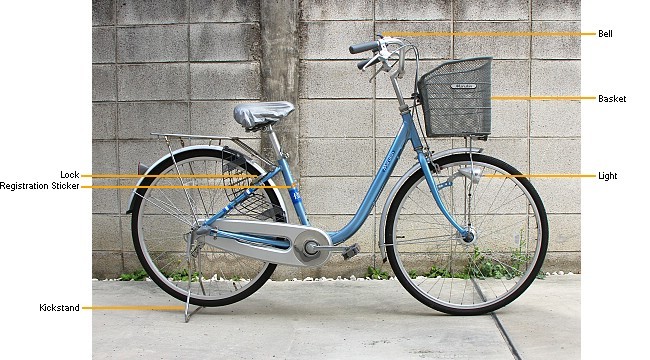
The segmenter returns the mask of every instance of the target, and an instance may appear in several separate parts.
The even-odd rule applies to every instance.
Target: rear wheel
[[[457,315],[474,315],[493,311],[506,305],[521,295],[539,274],[548,245],[548,229],[546,213],[538,194],[526,178],[509,176],[522,174],[501,160],[478,154],[458,154],[435,160],[440,170],[436,173],[434,165],[430,167],[445,207],[458,223],[475,234],[474,241],[463,240],[457,231],[441,213],[431,193],[421,169],[415,172],[398,191],[389,209],[385,234],[385,245],[391,266],[402,285],[419,301],[436,310]],[[476,177],[466,176],[472,168]]]
[[[189,278],[190,303],[200,306],[221,306],[239,301],[254,293],[267,281],[275,269],[276,265],[213,248],[202,241],[203,237],[198,237],[192,252],[190,268],[187,259],[187,239],[192,227],[203,222],[221,209],[243,190],[204,187],[230,185],[246,186],[261,173],[240,154],[215,148],[211,149],[194,149],[174,155],[175,165],[171,157],[159,164],[147,174],[156,176],[145,178],[141,185],[157,188],[138,188],[135,194],[132,215],[132,235],[136,252],[140,261],[153,281],[165,291],[177,299],[185,301],[187,297]],[[285,222],[285,214],[273,189],[259,189],[246,200],[235,207],[225,218]],[[186,188],[197,186],[202,188]]]

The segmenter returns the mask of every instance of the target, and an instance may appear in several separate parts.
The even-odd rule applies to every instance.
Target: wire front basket
[[[421,97],[424,113],[426,133],[427,137],[459,137],[474,136],[486,139],[491,130],[491,57],[479,57],[468,59],[451,61],[444,63],[421,77],[418,82],[418,87]]]

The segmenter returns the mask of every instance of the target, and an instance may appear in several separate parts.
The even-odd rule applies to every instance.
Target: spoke
[[[488,180],[487,184],[483,183],[482,185],[484,184],[483,188],[489,189],[492,182],[492,181],[496,179],[495,177],[489,177]],[[475,204],[480,204],[480,202],[483,198],[483,195],[487,192],[482,192],[476,200]],[[493,169],[492,174],[496,174],[497,172],[498,171],[494,170]],[[481,168],[486,169],[485,165]],[[482,179],[485,179],[485,177],[482,177]]]
[[[445,279],[444,277],[441,277],[442,283],[440,287],[440,291],[438,293],[437,298],[440,298],[440,296],[444,287]],[[431,293],[429,292],[433,289],[431,288],[427,293]]]
[[[184,213],[180,208],[176,206],[174,201],[170,199],[167,195],[167,191],[163,189],[152,189],[151,192],[159,193],[169,202],[165,202],[157,198],[157,200],[169,207],[174,209],[180,214]],[[163,186],[165,184],[170,180],[167,178],[155,178],[151,185],[160,185],[160,182],[163,182]],[[192,206],[192,202],[190,202],[190,209]],[[169,175],[169,172],[166,172],[165,175]],[[155,196],[151,195],[149,196],[156,198]],[[191,220],[190,221],[191,224]]]
[[[475,292],[480,298],[481,302],[486,302],[487,300],[481,290],[480,286],[479,286],[474,278],[471,278],[471,280],[476,291]]]
[[[506,202],[504,202],[495,209],[492,212],[492,206],[493,208],[495,201],[496,203],[497,196],[495,196],[495,198],[490,205],[489,209],[484,213],[489,215],[484,218],[479,225],[480,227],[485,221],[485,220],[491,216],[494,216],[496,212],[502,208],[506,205],[509,204],[523,196],[525,196],[523,192],[521,194],[510,200]],[[514,187],[509,190],[511,191],[507,194],[509,198],[509,195],[516,189],[520,189],[515,185]],[[503,186],[499,189],[499,193],[500,192]]]
[[[179,234],[171,233],[169,234],[171,235],[165,236],[159,235],[155,237],[149,236],[147,236],[147,239],[151,240],[149,241],[154,241],[159,242],[163,240],[171,240],[178,241],[179,239]],[[170,232],[160,232],[160,234],[163,234],[168,233]],[[153,233],[153,229],[151,232]]]
[[[442,236],[430,237],[424,237],[406,240],[395,241],[397,245],[408,244],[412,244],[425,243],[433,241],[440,241],[455,240],[444,235],[440,235]],[[437,240],[432,238],[443,238],[444,236],[444,239]]]
[[[241,276],[247,277],[246,276],[251,278],[252,281],[252,276],[250,276],[245,269],[249,267],[243,263],[244,258],[240,257],[236,257],[238,258],[236,259],[239,265],[239,267],[242,271],[243,272],[241,275]],[[235,274],[233,275],[240,276],[240,275],[241,274]]]
[[[428,216],[418,215],[403,215],[399,217],[401,222],[408,223],[415,223],[420,224],[433,225],[433,227],[428,227],[428,229],[450,229],[450,223],[442,223],[438,221],[428,221],[425,219],[418,219],[424,217],[426,218]],[[417,229],[420,230],[422,229]]]
[[[429,225],[440,225],[442,226],[434,227],[430,227],[427,229],[438,229],[439,227],[443,227],[442,224],[434,223],[430,222],[432,221],[418,220],[414,220],[412,217],[414,216],[409,216],[405,217],[401,217],[400,220],[406,223],[417,223]],[[446,227],[448,226],[443,226]]]
[[[215,191],[211,191],[210,194],[210,209],[209,214],[213,214],[216,212],[215,209],[215,200],[218,194],[222,192]],[[217,181],[216,177],[215,179],[210,179],[211,182],[210,185],[216,185]],[[215,168],[209,173],[217,174],[216,166],[216,162],[215,164]],[[207,170],[208,166],[206,164],[206,173],[208,172]],[[222,180],[224,179],[223,177]]]
[[[180,214],[175,214],[165,209],[160,206],[155,202],[146,197],[144,197],[136,192],[136,195],[140,196],[143,200],[145,200],[153,205],[157,207],[161,210],[174,217],[175,218],[191,227],[192,223],[184,218],[180,217]],[[166,204],[162,201],[160,199],[154,198],[156,200],[166,205],[169,205],[167,204]]]
[[[509,264],[503,262],[497,258],[495,257],[490,256],[489,258],[494,261],[505,267],[511,269],[515,274],[516,272],[516,276],[520,276],[525,272],[516,268]],[[512,275],[510,272],[509,275]]]
[[[182,214],[183,213],[180,208],[177,207],[171,199],[167,196],[167,192],[165,190],[161,189],[156,189],[159,191],[156,191],[166,198],[169,203],[166,203],[161,200],[158,200],[163,203],[169,207],[174,209],[177,210],[178,214]],[[151,191],[153,192],[156,190],[152,189]],[[150,197],[154,197],[155,198],[152,194]]]
[[[505,185],[505,181],[504,183],[503,181],[497,192],[494,196],[494,197],[491,203],[490,202],[490,206],[486,212],[486,213],[490,213],[490,209],[491,210],[494,203],[499,197],[499,195],[501,191]]]
[[[481,232],[480,235],[483,239],[484,238],[490,235],[496,234],[496,233],[509,228],[517,227],[518,224],[522,222],[519,220],[515,220],[515,221],[506,226],[502,226],[498,229],[496,229],[490,232],[486,233]]]
[[[178,164],[171,149],[169,142],[167,142],[167,146],[169,150],[174,167],[178,176],[178,179],[181,186],[185,185],[179,169]],[[195,223],[198,223],[198,219],[193,202],[190,197],[188,192],[186,188],[183,187],[183,190],[189,205],[192,212],[192,214]]]
[[[427,215],[431,216],[432,222],[439,225],[444,226],[446,226],[444,224],[437,220],[436,219],[433,215],[434,209],[428,210],[426,209],[420,204],[414,200],[409,196],[408,199],[412,202],[419,208],[423,211],[425,215]],[[430,191],[426,192],[423,190],[419,188],[419,186],[415,188],[417,190],[423,194],[424,194],[426,198],[430,198],[433,199],[433,196]]]
[[[158,256],[152,259],[157,264],[156,267],[162,272],[164,270],[169,268],[169,266],[175,263],[177,264],[181,264],[171,257],[170,260],[166,262],[161,266],[158,265],[158,261],[157,260],[162,259],[164,258],[163,256],[168,254],[169,253],[160,252],[162,253]],[[175,269],[176,267],[177,266],[173,266],[170,268]],[[163,275],[168,276],[168,275],[163,274]]]
[[[457,232],[453,231],[454,229],[444,225],[434,224],[430,222],[424,221],[418,221],[410,219],[403,219],[403,223],[416,224],[424,224],[428,226],[420,228],[414,229],[406,229],[400,230],[400,234],[411,232],[421,232],[426,230],[428,232],[439,232],[448,233],[447,237],[450,236],[457,235]]]
[[[208,214],[208,210],[206,206],[205,202],[203,198],[202,193],[200,188],[197,188],[196,190],[198,194],[204,210],[204,214]],[[196,173],[191,163],[189,163],[188,166],[190,170],[190,174],[195,175],[196,175]],[[197,181],[197,186],[198,184],[198,179]]]
[[[418,284],[417,285],[419,288],[425,281],[430,280],[434,282],[427,292],[428,293],[432,292],[431,291],[437,284],[442,278],[440,277],[441,278],[435,277],[437,278],[432,278],[425,276],[423,280]]]
[[[481,269],[480,270],[479,264],[476,263],[473,255],[471,255],[472,263],[474,264],[474,268],[479,275],[478,279],[483,280],[483,284],[488,287],[490,291],[498,297],[497,293],[492,289],[492,287],[487,279],[489,279],[489,274],[485,275]],[[474,280],[475,278],[470,272],[470,277],[476,286],[478,286],[478,283]],[[478,290],[482,297],[484,302],[488,300],[482,295],[484,295],[479,287]],[[485,256],[485,254],[481,253],[481,255]]]
[[[462,298],[461,296],[460,304],[464,304],[464,301],[467,288],[467,281],[463,281],[464,285],[462,293]],[[472,302],[473,304],[473,301]]]

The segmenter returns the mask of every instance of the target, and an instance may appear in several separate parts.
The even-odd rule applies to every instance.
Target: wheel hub
[[[467,246],[474,244],[475,244],[478,238],[476,230],[472,227],[470,226],[467,230],[467,234],[464,236],[461,235],[459,239],[459,243],[460,243]]]

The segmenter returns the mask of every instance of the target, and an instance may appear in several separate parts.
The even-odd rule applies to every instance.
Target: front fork
[[[437,205],[444,216],[457,231],[463,240],[468,243],[473,242],[475,235],[471,228],[466,228],[460,225],[451,215],[441,200],[438,186],[435,182],[426,156],[421,150],[417,152],[418,161],[421,167],[427,183]]]

